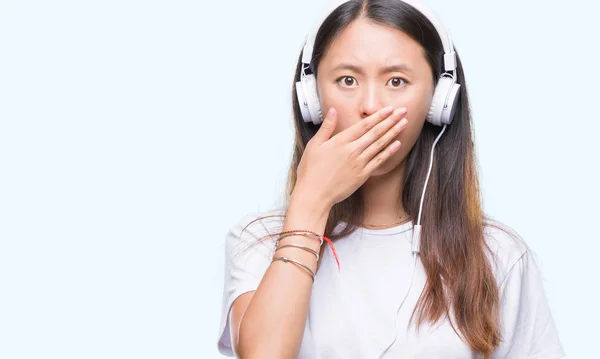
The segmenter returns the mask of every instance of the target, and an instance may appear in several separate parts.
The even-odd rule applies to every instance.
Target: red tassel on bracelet
[[[334,246],[332,242],[328,237],[324,236],[322,236],[323,240],[327,242],[332,252],[334,258],[338,267],[338,271],[340,271],[340,265],[338,256]]]

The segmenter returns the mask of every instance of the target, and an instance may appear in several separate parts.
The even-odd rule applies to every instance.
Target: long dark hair
[[[433,325],[442,318],[447,318],[457,334],[474,350],[488,358],[501,341],[499,322],[499,290],[485,251],[491,252],[484,239],[484,226],[488,224],[497,227],[482,212],[468,94],[461,61],[457,53],[457,77],[461,87],[461,93],[454,119],[436,145],[432,170],[423,204],[421,246],[420,257],[427,276],[425,287],[412,313],[410,321],[418,314],[417,330],[424,321]],[[352,0],[341,5],[326,18],[316,35],[310,70],[317,77],[319,63],[335,37],[353,21],[362,17],[404,32],[423,47],[426,60],[430,66],[435,84],[443,70],[443,47],[439,35],[429,20],[415,8],[400,0]],[[425,122],[419,137],[408,155],[401,201],[405,210],[413,219],[418,214],[421,194],[427,173],[432,144],[442,128]],[[364,218],[364,202],[359,189],[343,201],[335,204],[330,212],[324,234],[333,240],[342,239],[358,229]],[[285,209],[289,204],[289,199],[296,183],[296,171],[305,148],[320,126],[303,121],[296,95],[295,82],[299,81],[302,65],[300,53],[292,86],[292,98],[295,127],[295,140],[293,157],[288,176]],[[332,232],[341,221],[348,223],[341,231]],[[449,313],[453,310],[454,318]]]

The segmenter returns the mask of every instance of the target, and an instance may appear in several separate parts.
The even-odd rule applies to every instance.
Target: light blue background
[[[292,148],[291,92],[293,69],[318,1],[22,1],[0,1],[0,358],[219,358],[216,347],[221,305],[224,236],[231,225],[248,211],[267,210],[281,201]],[[587,358],[597,353],[599,241],[598,228],[599,177],[597,139],[599,130],[598,91],[598,7],[594,1],[428,1],[451,31],[464,65],[472,103],[485,211],[516,229],[535,250],[545,278],[545,286],[566,352],[570,358]]]

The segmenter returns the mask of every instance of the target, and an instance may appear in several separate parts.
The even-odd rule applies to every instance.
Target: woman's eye
[[[406,80],[402,79],[404,78],[397,77],[396,78],[392,78],[388,83],[392,85],[392,87],[399,87],[402,83],[406,83]]]
[[[354,87],[358,84],[357,83],[356,79],[350,76],[343,76],[336,80],[341,86],[348,88]],[[408,83],[407,82],[406,80],[400,77],[397,77],[393,78],[388,81],[388,85],[390,85],[395,88],[400,87],[404,84]]]
[[[340,78],[336,81],[339,83],[344,87],[353,87],[354,84],[355,86],[356,80],[352,77],[348,76],[344,76]]]

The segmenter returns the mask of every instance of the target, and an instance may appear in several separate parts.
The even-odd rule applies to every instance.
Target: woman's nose
[[[366,87],[362,96],[360,109],[362,118],[366,118],[376,112],[384,106],[384,100],[382,96],[374,86]]]

